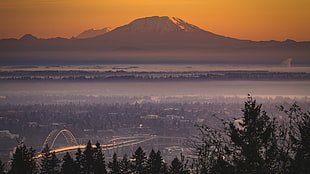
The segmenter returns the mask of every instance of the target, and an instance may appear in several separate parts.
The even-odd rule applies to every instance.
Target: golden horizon
[[[241,0],[229,1],[231,0],[212,0],[208,1],[200,0],[159,0],[155,1],[147,0],[117,0],[111,1],[91,0],[87,1],[79,0],[65,0],[61,1],[53,0],[30,0],[24,1],[13,0],[9,1],[0,1],[0,38],[19,38],[26,34],[31,34],[40,38],[48,38],[59,37],[70,38],[76,36],[80,33],[91,28],[98,29],[109,27],[113,28],[127,24],[135,19],[150,16],[174,16],[182,19],[207,31],[221,35],[241,39],[258,41],[263,40],[283,40],[292,39],[298,41],[310,41],[310,24],[308,20],[310,17],[310,12],[308,8],[310,5],[310,1],[306,0],[288,1],[267,1],[255,0],[251,1]]]

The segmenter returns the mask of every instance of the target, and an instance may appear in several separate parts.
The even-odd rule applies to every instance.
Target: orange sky
[[[176,16],[203,29],[219,34],[241,39],[262,40],[280,40],[293,39],[299,41],[310,40],[310,0],[202,0],[0,0],[0,38],[18,38],[27,33],[33,34],[38,37],[45,38],[60,36],[69,38],[78,34],[83,31],[91,28],[98,29],[105,27],[115,27],[126,24],[137,18],[149,16]]]

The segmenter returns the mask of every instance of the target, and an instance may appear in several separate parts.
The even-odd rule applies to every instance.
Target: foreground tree
[[[4,165],[0,159],[0,174],[4,174],[5,168],[4,170]]]
[[[83,150],[82,159],[82,173],[89,174],[95,173],[94,172],[94,150],[92,146],[90,141],[88,141],[88,142],[84,151]]]
[[[166,165],[163,161],[161,154],[162,153],[158,150],[156,154],[153,148],[149,155],[149,158],[147,160],[146,169],[147,173],[152,174],[162,174],[167,173],[167,169]]]
[[[146,161],[146,157],[145,153],[142,149],[141,147],[138,147],[134,154],[132,156],[132,169],[134,173],[138,174],[142,174],[146,172],[145,169]]]
[[[279,109],[284,112],[288,115],[289,119],[289,126],[284,128],[282,132],[284,136],[283,136],[281,144],[282,154],[282,158],[284,162],[283,168],[288,170],[284,170],[284,172],[293,173],[308,173],[310,170],[310,112],[303,112],[301,108],[295,103],[286,111],[282,105]]]
[[[228,122],[224,122],[224,130],[220,131],[212,129],[207,126],[203,126],[199,127],[200,133],[198,140],[194,143],[194,147],[197,157],[194,161],[193,169],[198,173],[236,173],[240,174],[255,173],[279,173],[279,167],[283,163],[280,158],[282,153],[279,147],[279,138],[280,134],[278,130],[275,120],[269,117],[266,112],[261,110],[262,105],[257,105],[255,99],[254,101],[250,95],[242,110],[243,114],[241,118]]]
[[[120,165],[120,173],[124,174],[128,174],[132,173],[130,160],[128,158],[126,154],[122,157],[124,158],[120,161],[119,167]]]
[[[61,166],[61,173],[64,174],[73,174],[74,172],[74,161],[68,151],[64,156],[63,158],[63,162]]]
[[[197,157],[193,162],[192,167],[196,173],[202,173],[200,174],[211,173],[224,173],[233,171],[229,162],[231,162],[230,157],[231,151],[228,145],[232,143],[223,134],[223,132],[220,132],[214,129],[212,129],[206,126],[202,126],[198,128],[200,133],[197,137],[194,137],[194,142],[190,145],[194,148],[194,152]]]
[[[244,109],[242,110],[243,116],[240,120],[236,120],[229,123],[229,137],[233,145],[234,159],[235,168],[237,173],[276,173],[277,163],[277,156],[279,153],[277,149],[277,141],[275,120],[270,118],[265,111],[261,111],[261,105],[257,105],[255,100],[254,100],[250,96],[245,103]]]
[[[224,130],[220,131],[204,126],[199,127],[200,133],[193,146],[197,156],[194,160],[192,169],[197,173],[261,173],[265,174],[272,173],[291,173],[304,174],[310,172],[310,112],[303,112],[299,106],[294,103],[289,110],[285,110],[283,106],[278,107],[287,114],[288,118],[284,118],[283,124],[279,124],[275,119],[268,116],[266,112],[261,110],[262,105],[257,105],[250,95],[242,110],[243,116],[239,119],[235,119],[232,121],[224,122]]]
[[[21,144],[17,146],[15,152],[14,152],[11,166],[11,170],[8,172],[11,174],[31,174],[36,173],[37,168],[35,160],[35,150],[34,150],[30,147],[31,148],[27,148],[22,142]]]
[[[54,174],[59,172],[59,165],[60,161],[57,158],[55,152],[51,152],[51,150],[47,144],[46,145],[42,151],[42,155],[40,173],[43,174]]]
[[[175,157],[171,163],[171,166],[169,168],[169,174],[188,174],[190,173],[188,168],[187,167],[187,162],[185,162],[185,159],[183,155],[181,153],[181,160],[178,159],[180,158]]]
[[[112,162],[109,162],[108,167],[110,168],[110,172],[108,173],[113,174],[120,174],[120,167],[119,162],[117,158],[117,154],[115,153],[114,153],[112,158]]]
[[[102,149],[99,142],[98,143],[97,141],[96,146],[94,149],[94,174],[105,174],[107,173],[106,168],[105,158],[103,153],[102,150]]]
[[[83,165],[82,166],[83,160],[83,156],[82,152],[80,148],[78,148],[76,154],[74,162],[74,173],[78,174],[82,173]]]

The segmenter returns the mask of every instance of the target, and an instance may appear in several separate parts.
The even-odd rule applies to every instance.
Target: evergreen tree
[[[83,150],[82,159],[82,173],[85,174],[90,174],[94,173],[94,150],[92,146],[90,141],[88,141],[88,142],[84,151]]]
[[[288,162],[289,166],[288,169],[289,173],[296,173],[301,174],[308,173],[310,170],[310,116],[310,112],[303,112],[301,108],[295,103],[294,103],[289,110],[285,110],[282,105],[280,109],[288,115],[289,119],[289,124],[287,128],[282,132],[286,132],[285,140],[282,143],[287,145],[285,150],[283,151],[287,153],[283,155],[281,159],[291,159]],[[289,140],[286,138],[289,137]],[[288,166],[283,166],[286,167]]]
[[[161,165],[159,160],[158,162],[157,156],[154,150],[152,149],[147,160],[146,168],[148,173],[152,174],[156,174],[159,173]]]
[[[276,170],[277,164],[277,142],[275,121],[270,118],[264,111],[261,111],[261,105],[256,105],[256,101],[249,96],[248,100],[245,102],[245,106],[243,110],[243,116],[239,122],[231,122],[229,125],[229,135],[234,147],[234,160],[236,167],[237,173],[276,173],[275,168]]]
[[[4,165],[0,159],[0,174],[4,174],[5,168],[4,170]]]
[[[200,135],[196,137],[194,137],[192,146],[195,150],[194,151],[198,158],[193,161],[193,167],[196,172],[197,173],[201,173],[203,174],[208,173],[212,173],[216,170],[219,173],[225,173],[224,171],[229,170],[226,168],[229,168],[229,163],[227,162],[226,161],[227,165],[223,165],[225,161],[222,159],[229,159],[231,149],[228,146],[229,142],[230,141],[226,139],[224,135],[222,135],[224,131],[219,132],[219,131],[212,129],[207,126],[203,126],[199,127]]]
[[[288,110],[284,110],[283,105],[279,108],[287,114],[289,119],[282,125],[278,123],[267,115],[266,112],[261,110],[262,105],[257,105],[250,95],[242,110],[243,115],[240,119],[232,121],[227,124],[224,121],[225,131],[218,131],[205,126],[200,126],[201,135],[197,137],[199,141],[195,141],[193,146],[198,158],[194,159],[193,165],[192,169],[197,173],[204,174],[210,173],[215,174],[236,173],[240,174],[255,173],[267,174],[271,173],[286,174],[284,173],[302,174],[309,173],[310,169],[310,112],[303,112],[300,107],[295,104]],[[176,170],[181,167],[176,159],[173,165]]]
[[[169,170],[170,174],[182,174],[182,168],[183,168],[182,164],[178,158],[176,156],[171,163],[171,165]]]
[[[305,119],[298,125],[300,134],[300,140],[298,149],[295,157],[294,166],[295,166],[294,171],[298,172],[296,173],[301,173],[305,174],[309,172],[310,172],[310,114],[308,113],[304,115],[305,117]]]
[[[117,158],[117,154],[115,152],[113,155],[112,162],[109,162],[108,167],[110,168],[110,172],[108,173],[113,174],[120,174],[120,166]]]
[[[63,162],[61,168],[61,173],[64,174],[73,174],[74,172],[74,161],[68,151],[64,156],[63,158]]]
[[[81,174],[82,172],[83,167],[82,162],[83,164],[82,160],[83,162],[83,156],[82,152],[80,148],[78,148],[76,154],[75,154],[76,156],[74,162],[74,173],[77,174]]]
[[[228,162],[222,158],[218,158],[215,162],[210,168],[210,173],[215,174],[230,174],[234,171],[234,167]]]
[[[41,164],[40,173],[43,174],[53,174],[57,173],[59,169],[59,165],[60,161],[57,158],[55,152],[51,152],[51,150],[47,144],[46,145],[42,151],[42,155]]]
[[[163,161],[161,154],[162,153],[158,150],[156,154],[153,148],[150,154],[149,153],[149,158],[147,159],[146,170],[147,168],[147,173],[152,174],[160,174],[167,173],[165,163]]]
[[[128,174],[132,173],[131,170],[131,165],[130,161],[127,156],[126,153],[123,157],[122,161],[121,159],[119,166],[120,164],[120,173],[123,174]]]
[[[139,174],[144,174],[145,172],[146,158],[145,153],[142,149],[141,147],[138,147],[134,154],[132,156],[132,171],[133,169],[134,173]]]
[[[105,159],[104,155],[102,151],[102,149],[99,142],[98,143],[97,141],[96,146],[94,149],[94,174],[105,174],[107,173],[106,168]]]
[[[30,146],[29,150],[22,142],[20,145],[18,145],[13,156],[12,162],[11,165],[11,170],[8,172],[11,174],[32,174],[36,172],[37,168],[37,166],[34,158],[35,156],[35,150],[33,150]]]
[[[184,158],[184,157],[181,153],[181,160],[178,160],[180,159],[176,157],[172,160],[171,165],[169,169],[169,174],[189,174],[189,170],[187,168],[187,163],[185,163]]]

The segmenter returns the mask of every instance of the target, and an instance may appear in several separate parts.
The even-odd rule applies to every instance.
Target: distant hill
[[[106,33],[111,31],[113,29],[109,27],[107,27],[102,29],[97,30],[91,29],[85,31],[81,33],[77,36],[74,38],[78,39],[82,39],[91,38],[102,35]]]
[[[34,36],[30,34],[26,34],[20,38],[20,40],[25,41],[31,41],[36,40],[38,39]]]
[[[244,40],[223,36],[207,31],[176,17],[158,16],[139,18],[127,24],[114,29],[106,28],[99,30],[88,30],[83,32],[74,38],[68,39],[62,38],[40,39],[28,34],[19,39],[4,39],[0,40],[0,64],[33,63],[55,63],[64,62],[68,63],[85,62],[138,63],[158,63],[163,62],[180,63],[184,62],[201,63],[276,63],[281,64],[285,59],[292,58],[292,63],[303,64],[310,64],[310,42],[297,42],[292,40],[280,41],[256,41]]]

